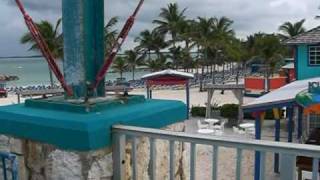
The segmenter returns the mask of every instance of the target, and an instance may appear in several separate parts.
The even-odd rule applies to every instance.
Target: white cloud
[[[308,29],[320,25],[320,21],[316,21],[313,17],[320,12],[317,8],[320,3],[314,0],[228,0],[224,1],[220,0],[147,0],[144,4],[138,17],[137,21],[132,30],[124,48],[129,48],[134,45],[133,40],[142,30],[153,27],[152,20],[156,18],[160,12],[160,7],[165,7],[168,3],[177,2],[182,10],[185,6],[187,9],[186,15],[190,18],[195,18],[199,16],[226,16],[234,20],[234,27],[239,37],[244,37],[252,33],[260,31],[267,32],[276,32],[279,25],[286,21],[296,21],[305,18],[307,19],[306,25]],[[26,30],[22,17],[12,0],[2,0],[0,3],[0,13],[1,11],[0,22],[1,26],[0,31],[0,56],[22,54],[27,54],[27,47],[19,45],[19,38]],[[61,0],[56,1],[48,0],[23,0],[28,11],[36,21],[44,19],[54,22],[61,16]],[[120,22],[117,28],[121,28],[127,18],[132,13],[139,0],[105,0],[105,12],[106,20],[113,16],[120,16]]]

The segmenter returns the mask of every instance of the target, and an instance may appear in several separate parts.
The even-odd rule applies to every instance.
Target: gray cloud
[[[204,16],[208,17],[217,16],[226,16],[234,20],[234,27],[238,37],[243,38],[249,34],[260,31],[267,32],[276,32],[279,25],[286,21],[296,21],[305,18],[307,19],[306,26],[310,28],[317,26],[320,21],[316,21],[313,17],[320,12],[317,8],[320,4],[314,0],[227,0],[223,1],[219,0],[147,0],[142,8],[135,25],[130,33],[124,49],[134,47],[134,39],[143,29],[153,29],[152,20],[156,19],[160,12],[160,8],[165,6],[171,2],[178,2],[180,8],[187,8],[186,15],[190,18],[195,18],[199,16]],[[1,11],[0,22],[1,26],[0,33],[0,56],[9,55],[13,55],[28,54],[26,46],[20,45],[19,41],[20,37],[26,30],[22,17],[12,0],[2,0],[0,3],[0,13]],[[61,16],[61,0],[56,1],[50,0],[22,0],[28,11],[36,21],[44,19],[54,22]],[[121,19],[117,27],[118,29],[122,28],[125,21],[132,12],[137,4],[139,0],[105,0],[105,12],[106,22],[110,17],[117,16]]]
[[[60,11],[61,7],[61,0],[56,1],[44,0],[22,0],[23,3],[25,7],[26,8],[30,10],[39,11],[56,11],[56,12]],[[5,0],[8,5],[14,6],[16,5],[14,0]]]

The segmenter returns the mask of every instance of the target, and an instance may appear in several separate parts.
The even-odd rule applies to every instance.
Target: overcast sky
[[[165,7],[169,2],[177,2],[181,9],[187,8],[186,15],[190,18],[195,18],[199,16],[204,16],[208,17],[217,16],[226,16],[234,20],[234,28],[238,37],[243,38],[252,33],[261,31],[264,32],[276,32],[279,25],[286,21],[296,21],[305,18],[307,21],[305,25],[309,29],[319,25],[320,21],[314,20],[314,16],[320,13],[318,9],[320,2],[317,0],[174,0],[146,0],[146,1],[130,34],[130,36],[124,48],[129,48],[134,46],[133,39],[143,30],[153,28],[152,20],[157,18],[161,7]],[[27,55],[36,53],[28,53],[28,46],[23,46],[18,42],[23,33],[27,30],[21,15],[14,3],[14,0],[0,0],[0,56]],[[61,15],[61,0],[22,0],[28,11],[35,21],[44,20],[48,20],[54,23]],[[105,13],[106,21],[113,16],[118,16],[120,19],[119,28],[122,27],[123,23],[132,12],[139,0],[105,0]]]

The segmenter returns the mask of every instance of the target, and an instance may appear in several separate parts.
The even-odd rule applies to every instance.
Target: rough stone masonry
[[[113,175],[112,158],[112,148],[107,148],[90,152],[74,152],[57,149],[51,145],[44,144],[27,140],[21,140],[1,135],[0,138],[0,151],[12,152],[19,154],[19,179],[22,180],[111,180]],[[138,168],[138,180],[149,180],[149,169],[150,151],[149,138],[143,137],[138,140],[137,150]],[[169,142],[162,140],[156,140],[157,150],[157,178],[162,180],[169,179]],[[183,143],[176,142],[175,147],[175,171],[176,180],[183,180],[188,178],[186,173],[189,165],[186,155],[185,148]],[[131,145],[129,141],[126,150],[126,164],[127,180],[131,179]],[[163,128],[172,131],[184,131],[185,127],[185,123],[179,123]]]

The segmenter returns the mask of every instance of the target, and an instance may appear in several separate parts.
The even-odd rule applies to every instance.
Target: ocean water
[[[8,82],[8,86],[19,87],[19,86],[40,85],[46,85],[50,84],[49,72],[47,63],[44,59],[38,58],[33,59],[4,59],[0,60],[0,74],[18,76],[20,80]],[[120,77],[119,73],[112,73],[112,72],[107,74],[106,79],[112,81],[119,77]],[[150,72],[146,71],[141,71],[143,70],[135,72],[135,79],[141,78],[141,77],[146,74]],[[122,75],[128,80],[132,80],[132,72],[127,72]],[[63,66],[61,62],[58,62],[61,71]],[[57,82],[57,80],[54,81]]]

